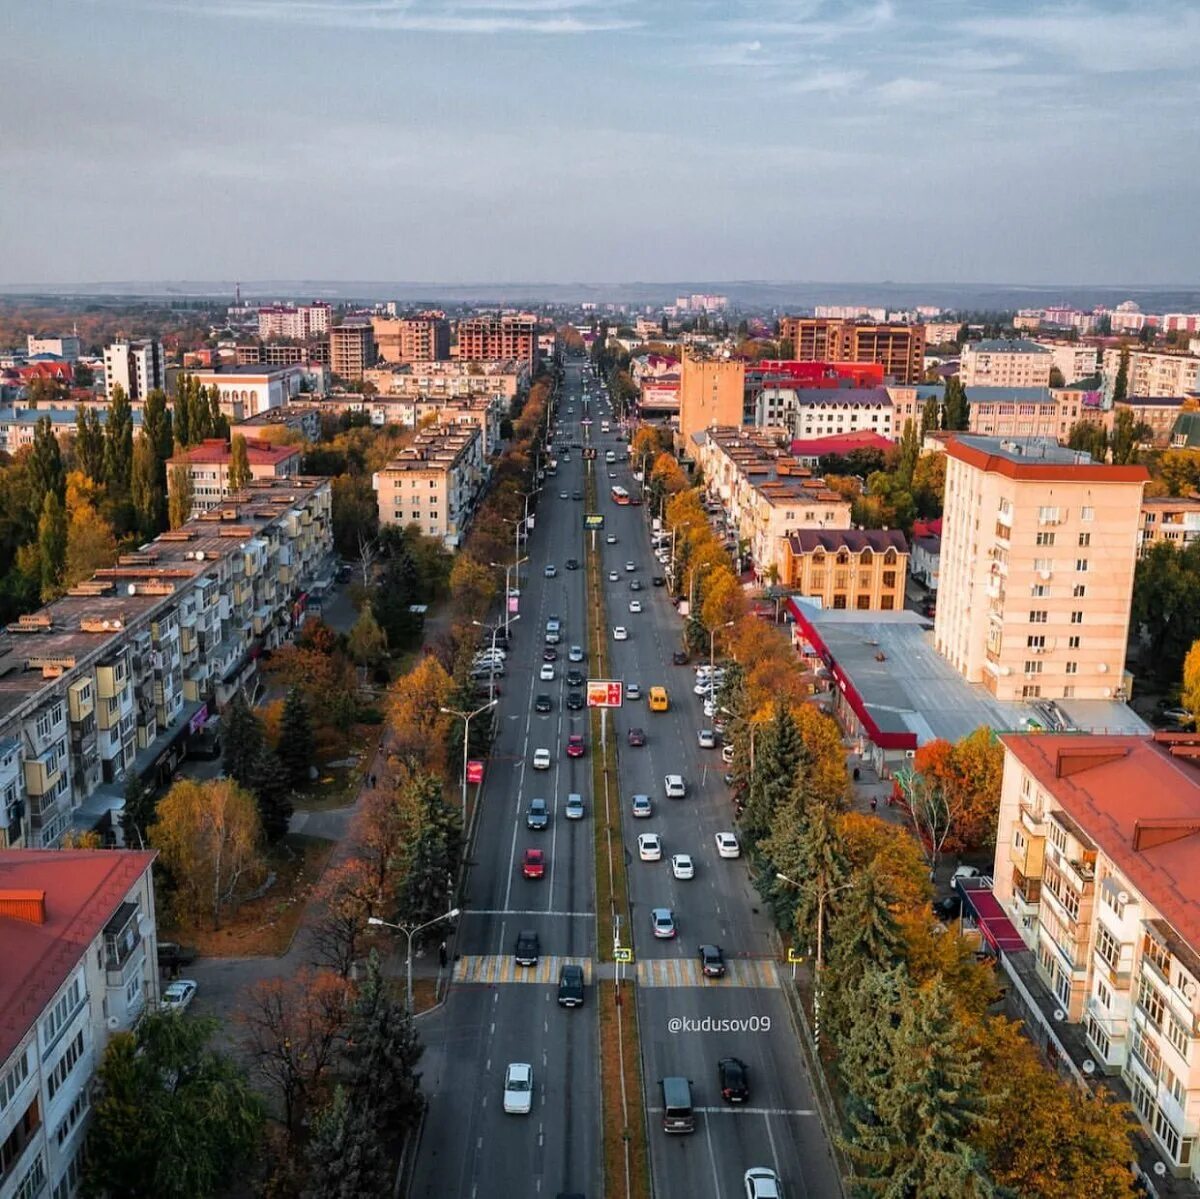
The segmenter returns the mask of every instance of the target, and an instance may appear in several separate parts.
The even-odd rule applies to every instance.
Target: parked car
[[[197,989],[197,984],[194,980],[186,979],[180,979],[172,982],[163,990],[161,998],[161,1008],[165,1011],[180,1013],[187,1009],[193,999]]]
[[[179,968],[189,966],[196,960],[197,952],[195,948],[187,947],[171,941],[160,941],[157,945],[157,963],[160,970],[177,972]]]
[[[716,735],[713,729],[704,728],[697,731],[697,737],[699,748],[710,749],[716,747]]]

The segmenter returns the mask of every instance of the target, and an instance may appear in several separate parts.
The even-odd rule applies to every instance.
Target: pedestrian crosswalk
[[[639,985],[651,987],[732,987],[778,988],[780,984],[775,961],[768,960],[726,960],[726,975],[721,978],[709,978],[702,975],[699,959],[645,959],[636,963],[636,975]]]
[[[561,966],[571,964],[583,966],[585,985],[592,982],[592,962],[587,958],[552,955],[542,956],[535,966],[519,966],[512,955],[482,955],[478,956],[463,956],[456,961],[453,976],[454,983],[493,984],[516,983],[557,984]]]
[[[626,978],[646,987],[720,987],[779,988],[780,980],[776,962],[768,959],[734,960],[726,962],[726,975],[720,979],[708,978],[702,974],[698,958],[644,959],[624,971]],[[595,976],[594,962],[582,957],[549,955],[541,957],[537,965],[530,967],[518,966],[512,955],[468,955],[458,959],[454,965],[453,978],[454,983],[488,985],[511,984],[557,984],[562,965],[575,964],[583,967],[586,984],[591,984]],[[607,977],[612,977],[612,965],[605,967]]]

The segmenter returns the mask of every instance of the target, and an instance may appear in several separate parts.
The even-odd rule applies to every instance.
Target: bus
[[[611,490],[611,497],[614,503],[621,505],[628,505],[630,502],[630,497],[628,491],[622,487],[614,485]]]

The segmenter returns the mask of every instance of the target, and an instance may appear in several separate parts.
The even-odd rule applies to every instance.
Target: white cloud
[[[897,105],[932,99],[941,95],[943,90],[942,85],[934,81],[917,79],[909,77],[899,77],[881,85],[876,90],[876,94],[885,103]]]
[[[866,72],[860,70],[828,68],[822,68],[795,80],[786,85],[784,90],[791,94],[812,94],[846,92],[866,78]]]

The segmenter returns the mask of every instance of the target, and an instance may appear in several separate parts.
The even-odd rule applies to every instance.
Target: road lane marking
[[[460,916],[478,915],[485,916],[550,916],[574,918],[595,918],[594,912],[535,909],[478,909],[468,908],[461,911]]]
[[[814,1109],[757,1108],[738,1105],[724,1105],[713,1107],[694,1106],[693,1112],[709,1115],[717,1114],[734,1115],[751,1115],[767,1117],[815,1117],[819,1113]],[[647,1108],[648,1113],[662,1115],[664,1108],[652,1106]]]
[[[708,978],[703,975],[697,958],[670,958],[665,959],[641,959],[636,962],[636,980],[639,985],[647,987],[743,987],[779,989],[780,981],[776,963],[770,960],[726,961],[726,975],[722,978]]]
[[[569,964],[583,967],[585,985],[590,985],[593,977],[593,963],[587,958],[551,955],[543,956],[535,967],[519,967],[511,955],[476,956],[466,955],[456,961],[453,972],[453,982],[458,983],[471,983],[492,986],[502,984],[532,984],[549,985],[557,983],[561,966]],[[494,1023],[491,1032],[494,1036]]]

